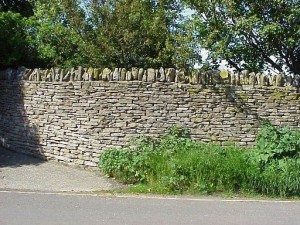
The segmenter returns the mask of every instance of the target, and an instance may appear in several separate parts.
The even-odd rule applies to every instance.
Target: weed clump
[[[249,188],[259,193],[276,196],[300,196],[300,130],[293,130],[287,127],[274,127],[269,121],[265,121],[262,126],[257,138],[256,147],[250,151],[249,157],[254,169],[250,175],[248,184]]]
[[[276,196],[300,196],[300,140],[299,131],[293,131],[288,128],[276,128],[269,123],[264,123],[257,137],[257,143],[255,147],[251,149],[244,149],[234,146],[223,146],[215,144],[210,144],[194,141],[190,138],[188,129],[180,127],[171,127],[166,135],[162,136],[159,140],[143,136],[131,142],[129,147],[122,149],[113,148],[103,152],[100,157],[99,166],[103,172],[109,176],[117,178],[121,182],[129,184],[143,185],[147,187],[146,189],[156,191],[163,193],[205,193],[228,192],[232,193],[243,192],[255,193]]]

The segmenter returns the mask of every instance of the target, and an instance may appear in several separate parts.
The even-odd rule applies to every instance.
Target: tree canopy
[[[92,66],[131,67],[135,66],[144,67],[158,67],[162,66],[169,67],[192,67],[196,58],[197,47],[191,49],[191,36],[183,29],[182,18],[182,5],[180,1],[162,0],[72,0],[52,0],[8,1],[0,1],[2,15],[8,15],[0,18],[5,31],[16,30],[16,35],[4,36],[2,50],[9,55],[9,60],[5,58],[5,62],[0,62],[2,67],[18,65],[47,67],[56,66],[68,67],[80,65],[85,66]],[[21,49],[28,49],[27,55],[34,56],[27,60],[19,56],[27,54]],[[21,7],[24,5],[32,7],[32,13],[28,13],[27,9]],[[7,16],[11,16],[15,20],[14,24],[10,24]],[[31,54],[33,49],[36,54]],[[12,49],[19,49],[14,52]]]
[[[239,70],[246,69],[257,71],[271,69],[278,72],[287,71],[300,75],[300,0],[264,0],[260,1],[240,0],[181,0],[84,0],[18,0],[14,1],[0,0],[0,29],[6,34],[0,36],[0,67],[17,66],[17,65],[45,67],[57,66],[66,67],[81,66],[140,67],[160,67],[193,68],[196,62],[201,62],[200,48],[208,50],[208,60],[202,63],[216,68],[222,60],[226,60],[229,65]],[[194,11],[192,18],[186,18],[183,13],[184,6]]]
[[[177,12],[181,9],[171,1],[131,0],[124,0],[108,2],[101,4],[101,1],[92,0],[89,6],[91,14],[90,22],[94,28],[94,37],[97,48],[100,50],[105,64],[111,64],[117,66],[127,67],[134,66],[159,66],[163,65],[168,66],[172,65],[172,54],[175,48],[170,49],[170,54],[165,54],[169,50],[167,44],[174,41],[172,30],[176,25],[174,22],[179,14],[173,14],[173,9]]]
[[[263,0],[259,1],[241,0],[184,0],[185,3],[195,11],[193,18],[197,40],[201,46],[209,50],[209,58],[214,62],[218,62],[223,59],[228,61],[229,64],[239,70],[244,69],[249,69],[255,71],[267,68],[282,72],[286,66],[290,72],[300,74],[300,0]]]

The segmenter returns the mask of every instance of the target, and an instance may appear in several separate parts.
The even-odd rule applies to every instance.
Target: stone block
[[[175,82],[181,83],[185,83],[186,79],[185,78],[185,71],[183,70],[178,70],[177,72],[176,70],[176,75]]]
[[[96,167],[99,165],[95,162],[93,161],[85,161],[84,164],[85,166]]]
[[[138,79],[139,81],[143,81],[144,80],[143,75],[144,77],[144,69],[142,68],[141,67],[138,71]]]
[[[126,81],[131,81],[133,79],[132,74],[132,72],[131,71],[127,71],[126,76]]]
[[[99,80],[100,70],[99,68],[94,68],[93,75],[93,79],[94,81],[98,81]]]
[[[121,75],[118,68],[115,68],[113,74],[113,80],[116,81],[121,80]]]
[[[156,80],[156,73],[155,69],[149,68],[147,71],[147,81],[150,82],[155,82]]]
[[[159,72],[160,76],[159,81],[161,82],[165,82],[166,80],[166,74],[163,67],[161,67],[158,72]]]
[[[84,69],[80,66],[79,66],[75,74],[76,74],[75,77],[76,77],[75,80],[78,81],[82,81],[82,77],[84,73]]]
[[[176,74],[176,70],[173,68],[168,68],[166,71],[166,78],[168,82],[175,82]]]
[[[121,76],[120,80],[125,81],[126,79],[126,72],[127,72],[125,68],[121,68],[120,70],[120,74]]]
[[[109,68],[105,68],[102,73],[102,80],[104,81],[108,81],[110,78],[111,70]]]
[[[138,80],[139,69],[137,67],[133,67],[132,70],[132,79],[134,80]]]

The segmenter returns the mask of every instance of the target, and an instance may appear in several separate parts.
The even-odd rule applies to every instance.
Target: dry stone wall
[[[143,133],[147,135],[158,137],[166,132],[167,128],[173,125],[180,125],[190,129],[192,138],[207,142],[211,141],[236,143],[245,146],[253,145],[261,121],[266,118],[276,125],[288,125],[294,128],[300,128],[300,102],[297,88],[290,86],[283,87],[255,85],[237,85],[222,83],[207,84],[199,83],[178,83],[178,76],[175,71],[173,81],[148,80],[149,74],[146,80],[100,80],[56,79],[54,74],[49,75],[55,80],[43,80],[40,72],[41,79],[29,79],[30,75],[37,77],[33,70],[29,71],[21,68],[17,71],[10,70],[2,73],[0,84],[0,144],[9,149],[39,156],[48,159],[52,159],[72,164],[91,166],[97,166],[99,154],[107,148],[126,145],[130,139]],[[103,71],[97,75],[103,76]],[[221,75],[218,80],[222,79]]]

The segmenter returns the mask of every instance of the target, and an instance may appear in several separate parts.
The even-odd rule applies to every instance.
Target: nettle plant
[[[270,163],[275,160],[295,159],[300,157],[300,130],[293,130],[288,127],[276,127],[271,124],[269,120],[265,120],[257,137],[256,148],[256,159],[263,165]]]

